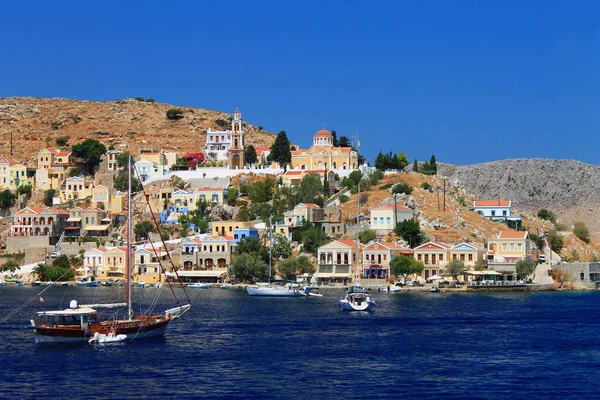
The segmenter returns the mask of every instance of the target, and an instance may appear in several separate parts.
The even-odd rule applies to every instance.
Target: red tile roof
[[[492,206],[510,207],[511,205],[511,201],[509,200],[503,200],[497,199],[499,200],[480,200],[474,201],[474,207],[494,207]]]
[[[335,241],[342,244],[352,248],[355,249],[357,245],[357,243],[355,240],[349,239],[339,239],[335,240]],[[365,245],[359,243],[359,248],[361,249],[365,248]]]
[[[499,233],[498,238],[501,239],[526,239],[528,235],[529,234],[525,231],[503,231]]]
[[[307,207],[308,208],[318,208],[316,209],[321,208],[317,205],[312,203],[299,203],[299,205],[303,205]]]
[[[328,131],[324,129],[321,129],[313,136],[318,137],[332,137],[332,134]]]

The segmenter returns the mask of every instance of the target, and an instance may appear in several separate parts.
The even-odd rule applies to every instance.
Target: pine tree
[[[413,168],[413,172],[418,173],[419,171],[419,167],[417,159],[414,159]]]
[[[285,172],[287,168],[287,163],[291,162],[291,157],[290,142],[285,131],[280,131],[276,139],[271,148],[272,159],[278,163],[283,166]]]
[[[437,167],[435,155],[432,155],[429,164],[429,169],[432,175],[438,174],[437,173]]]
[[[255,149],[253,145],[248,145],[246,149],[245,150],[244,158],[246,163],[252,165],[256,163],[257,161],[257,154]]]

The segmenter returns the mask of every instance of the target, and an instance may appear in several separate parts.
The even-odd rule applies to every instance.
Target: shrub
[[[144,102],[144,98],[142,97],[135,97],[134,100],[142,102]]]
[[[64,136],[61,136],[55,139],[55,143],[60,147],[66,146],[68,142],[68,137]]]
[[[19,196],[22,194],[23,194],[29,198],[31,197],[32,189],[32,185],[30,184],[26,185],[22,185],[16,188],[16,195]]]
[[[63,122],[57,121],[53,121],[51,124],[51,129],[56,130],[57,130],[61,127],[62,123]]]
[[[183,111],[179,108],[171,108],[173,109],[169,109],[166,113],[166,117],[171,120],[177,120],[183,118]]]
[[[155,99],[153,98],[147,98],[146,97],[145,102],[151,103],[155,103]]]
[[[421,188],[425,190],[428,190],[429,191],[433,189],[432,185],[428,182],[424,182],[421,184]]]
[[[397,184],[392,187],[392,194],[395,194],[404,193],[408,195],[412,193],[412,187],[406,183],[402,182]]]
[[[458,201],[461,206],[466,207],[467,205],[466,198],[465,200],[464,196],[459,196]]]
[[[364,205],[367,201],[368,201],[369,197],[367,193],[362,192],[359,197],[360,203]]]
[[[580,239],[586,243],[590,243],[591,239],[589,230],[586,225],[582,222],[575,222],[573,230],[573,233]]]
[[[556,223],[556,217],[554,213],[553,212],[546,209],[542,209],[538,211],[537,216],[542,219],[549,221],[553,223]]]
[[[349,197],[346,195],[341,195],[340,197],[339,195],[339,200],[341,203],[345,203],[349,201]]]
[[[369,242],[377,237],[377,235],[375,231],[368,229],[370,230],[366,230],[359,232],[358,237],[360,242],[364,244]]]
[[[378,189],[381,190],[385,190],[389,189],[394,185],[390,184],[386,184],[382,186]]]

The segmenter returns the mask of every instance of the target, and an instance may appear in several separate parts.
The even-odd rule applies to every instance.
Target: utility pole
[[[444,213],[446,209],[446,181],[447,180],[443,179],[443,209]]]
[[[12,133],[12,129],[10,132],[10,154],[12,157],[13,153],[13,146]]]

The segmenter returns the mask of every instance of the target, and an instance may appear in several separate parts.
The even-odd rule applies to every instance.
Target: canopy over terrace
[[[496,280],[511,280],[517,274],[511,273],[500,272],[493,270],[482,270],[480,271],[468,270],[464,271],[463,275],[467,276],[468,275],[474,276],[481,279]],[[503,278],[496,279],[501,276]]]

